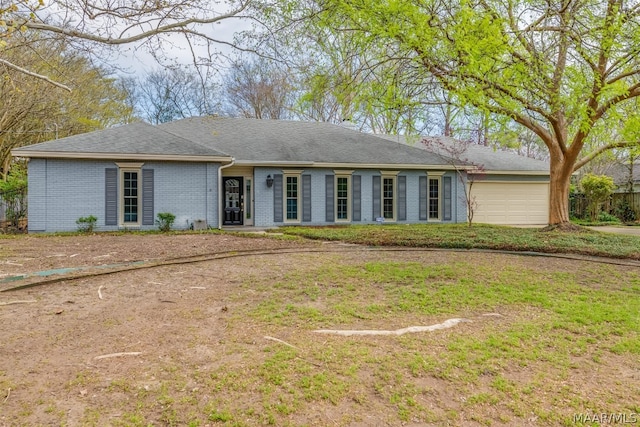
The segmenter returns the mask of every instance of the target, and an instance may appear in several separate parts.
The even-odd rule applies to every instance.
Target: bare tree
[[[473,186],[475,182],[482,179],[485,175],[485,170],[484,165],[474,162],[467,157],[468,147],[474,143],[470,141],[465,141],[449,138],[433,138],[429,137],[422,140],[423,145],[430,151],[436,154],[454,168],[460,184],[464,189],[461,196],[464,200],[466,207],[468,225],[472,226],[475,213],[478,207],[478,202],[473,190]]]
[[[99,59],[112,47],[126,45],[136,49],[143,48],[157,58],[162,58],[168,49],[179,43],[192,54],[194,64],[210,64],[221,46],[243,47],[221,35],[215,24],[234,19],[249,19],[253,16],[258,16],[264,5],[258,0],[165,0],[161,1],[143,0],[58,0],[47,5],[41,0],[1,0],[0,8],[0,64],[19,72],[47,81],[67,90],[71,88],[46,75],[31,69],[18,58],[10,59],[5,57],[3,45],[17,33],[31,33],[34,38],[64,40],[69,44],[93,54]]]
[[[147,74],[144,78],[139,79],[127,78],[122,80],[137,116],[153,124],[163,123],[187,117],[213,114],[219,111],[219,103],[216,97],[217,91],[216,84],[201,79],[201,75],[181,68],[168,69],[162,68]]]
[[[229,73],[224,77],[224,87],[230,115],[238,115],[249,118],[270,119],[283,119],[287,117],[291,108],[290,97],[292,87],[287,73],[278,68],[276,64],[262,58],[251,61],[236,61],[232,66]]]

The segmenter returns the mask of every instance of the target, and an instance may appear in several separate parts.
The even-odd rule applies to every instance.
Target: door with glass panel
[[[243,223],[244,200],[243,183],[243,177],[223,177],[224,197],[224,212],[223,225],[242,225]]]

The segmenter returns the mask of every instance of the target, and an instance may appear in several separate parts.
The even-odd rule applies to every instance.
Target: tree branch
[[[200,25],[216,23],[227,19],[236,17],[248,7],[252,0],[245,0],[240,6],[230,12],[216,16],[207,18],[192,18],[181,20],[165,25],[160,25],[151,29],[129,37],[119,36],[115,38],[101,36],[87,32],[80,31],[73,28],[66,28],[41,22],[36,22],[30,21],[24,22],[23,26],[29,29],[43,31],[67,36],[108,45],[121,45],[135,42],[150,38],[155,35],[177,32],[184,32],[189,25],[195,24]],[[139,27],[139,24],[135,24],[131,27]],[[7,25],[11,26],[13,22],[8,22]],[[166,15],[161,21],[168,18]]]
[[[576,162],[572,171],[575,172],[590,161],[599,155],[606,151],[618,148],[627,148],[636,145],[640,144],[640,141],[628,141],[624,142],[620,142],[606,145],[598,148],[581,159]]]
[[[61,83],[54,81],[48,77],[28,70],[24,68],[18,66],[10,62],[0,58],[0,64],[2,64],[9,68],[13,69],[19,72],[45,81],[53,85],[68,91],[72,92],[71,88]]]

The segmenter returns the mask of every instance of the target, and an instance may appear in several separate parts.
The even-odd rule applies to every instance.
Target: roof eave
[[[12,156],[16,157],[33,158],[72,159],[101,160],[130,160],[153,161],[171,161],[194,162],[230,162],[233,157],[229,156],[193,155],[148,154],[122,153],[105,153],[53,152],[45,151],[23,150],[12,150]]]
[[[475,174],[492,175],[524,175],[547,176],[551,175],[549,171],[539,170],[480,170],[482,171],[475,172]]]
[[[294,161],[264,161],[238,160],[234,163],[237,165],[251,166],[268,167],[301,167],[324,168],[343,168],[366,169],[409,169],[422,170],[427,169],[450,170],[457,169],[451,165],[408,164],[400,164],[396,163],[392,164],[386,163],[382,164],[354,163],[345,162],[345,163],[334,162]]]

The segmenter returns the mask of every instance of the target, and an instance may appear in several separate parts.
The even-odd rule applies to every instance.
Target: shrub
[[[614,212],[616,216],[626,223],[633,223],[636,219],[636,214],[634,210],[630,204],[627,199],[622,199],[616,206]]]
[[[588,197],[591,216],[591,220],[595,221],[599,214],[602,205],[613,192],[616,187],[612,178],[604,175],[596,175],[588,173],[581,179],[580,184],[583,189],[585,194]]]
[[[6,216],[12,227],[15,229],[20,229],[20,221],[26,218],[27,210],[27,182],[26,167],[20,163],[15,163],[12,167],[5,181],[0,181],[0,197],[6,202]]]
[[[158,213],[156,223],[158,226],[160,231],[165,232],[170,231],[172,227],[176,217],[174,214],[166,212]]]
[[[96,217],[92,215],[85,217],[81,217],[76,220],[76,224],[78,225],[78,230],[79,232],[83,232],[90,233],[94,231],[95,226],[97,222],[97,217]]]
[[[621,221],[617,217],[608,213],[603,211],[598,214],[598,222],[605,222],[618,223]]]

